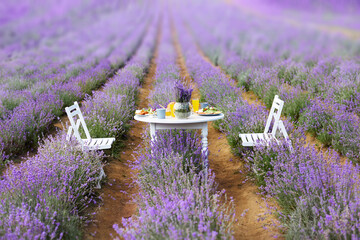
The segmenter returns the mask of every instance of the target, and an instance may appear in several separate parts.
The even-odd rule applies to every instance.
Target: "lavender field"
[[[360,3],[355,0],[251,0],[171,0],[167,1],[125,0],[65,0],[59,1],[22,0],[0,2],[0,239],[314,239],[360,239]],[[196,130],[161,130],[152,140],[148,124],[134,120],[135,109],[169,107],[178,96],[177,87],[187,86],[193,98],[217,108],[224,114],[224,118],[208,124],[209,149],[202,151],[202,135]],[[75,102],[79,101],[90,135],[94,138],[116,137],[111,150],[93,151],[79,147],[76,139],[66,139],[69,123],[64,110]],[[275,95],[284,101],[281,119],[291,140],[265,145],[259,142],[253,147],[244,147],[239,133],[262,133]]]

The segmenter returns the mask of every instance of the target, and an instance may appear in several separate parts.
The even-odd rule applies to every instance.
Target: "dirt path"
[[[99,192],[102,199],[102,202],[95,212],[96,213],[91,223],[88,224],[84,229],[84,239],[112,239],[111,235],[116,236],[113,226],[115,223],[122,227],[121,222],[122,218],[130,218],[136,211],[137,205],[131,201],[133,194],[137,193],[137,188],[133,186],[132,179],[133,173],[132,169],[128,166],[128,162],[133,162],[135,159],[133,153],[139,145],[143,145],[143,140],[142,135],[147,124],[135,120],[128,134],[123,151],[119,158],[109,158],[108,164],[104,168],[108,181]],[[148,95],[151,92],[156,70],[156,62],[158,45],[160,38],[160,32],[157,37],[157,43],[148,73],[140,90],[138,108],[148,107]]]
[[[219,185],[219,189],[225,189],[228,196],[234,197],[236,215],[239,221],[239,226],[234,228],[235,232],[234,235],[235,239],[270,239],[276,235],[280,235],[277,229],[270,226],[273,222],[278,222],[274,215],[267,215],[266,219],[259,221],[259,219],[263,218],[269,210],[264,203],[262,197],[258,192],[258,188],[253,182],[245,181],[246,177],[244,162],[238,157],[231,153],[231,149],[227,141],[226,136],[214,128],[212,124],[210,124],[208,137],[209,143],[209,163],[210,167],[215,173],[216,177],[216,181]],[[241,92],[242,97],[250,104],[261,104],[261,103],[253,92]],[[205,61],[209,62],[213,67],[218,69],[227,76],[230,82],[234,83],[229,76],[223,72],[221,68],[213,64],[198,47],[198,51]],[[247,213],[242,218],[241,216],[244,211]],[[240,173],[243,169],[245,173]],[[263,229],[266,226],[268,230]]]
[[[219,185],[219,189],[225,189],[228,197],[234,197],[236,218],[238,219],[238,225],[234,225],[234,239],[270,239],[275,235],[279,235],[276,228],[270,226],[273,221],[277,221],[275,217],[270,215],[264,220],[259,221],[259,219],[263,218],[268,210],[261,195],[258,192],[258,188],[252,181],[245,181],[246,177],[244,162],[238,157],[232,154],[225,135],[221,133],[212,126],[212,124],[209,124],[209,132],[208,136],[209,144],[209,164],[215,175],[215,180]],[[270,230],[265,230],[262,226],[267,226]],[[246,213],[243,218],[241,216],[245,211]],[[244,169],[244,173],[239,172]]]
[[[261,195],[258,194],[258,187],[253,183],[249,181],[244,182],[246,175],[245,173],[241,174],[240,171],[244,169],[244,163],[237,157],[232,154],[225,135],[215,129],[211,123],[209,125],[208,139],[209,143],[209,166],[214,171],[216,181],[219,185],[219,190],[225,189],[228,197],[233,197],[235,206],[235,213],[238,220],[238,224],[234,226],[234,239],[271,239],[273,236],[278,234],[275,228],[267,227],[271,230],[265,230],[262,226],[271,224],[276,218],[270,215],[266,220],[259,221],[268,210],[263,201]],[[178,59],[177,63],[178,63],[181,70],[180,76],[191,79],[186,67],[184,59],[181,53],[181,48],[177,39],[177,33],[172,25],[173,37],[173,42],[177,51]],[[200,92],[193,81],[197,94]],[[209,61],[202,52],[198,52],[208,61]],[[242,218],[241,216],[245,210],[246,214]]]

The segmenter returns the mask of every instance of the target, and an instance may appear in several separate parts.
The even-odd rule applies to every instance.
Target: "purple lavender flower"
[[[191,96],[193,89],[189,87],[187,87],[182,83],[179,81],[178,80],[175,84],[175,96],[176,102],[190,102]]]

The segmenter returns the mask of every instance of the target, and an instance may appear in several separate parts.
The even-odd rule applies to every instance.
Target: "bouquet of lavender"
[[[188,89],[186,86],[185,86],[179,81],[178,80],[175,84],[175,92],[176,102],[180,102],[182,103],[186,102],[190,102],[191,96],[193,89],[189,87]]]

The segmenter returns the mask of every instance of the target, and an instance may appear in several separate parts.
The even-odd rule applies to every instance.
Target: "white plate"
[[[214,114],[197,114],[200,116],[217,116],[221,114],[222,113],[218,113]]]

